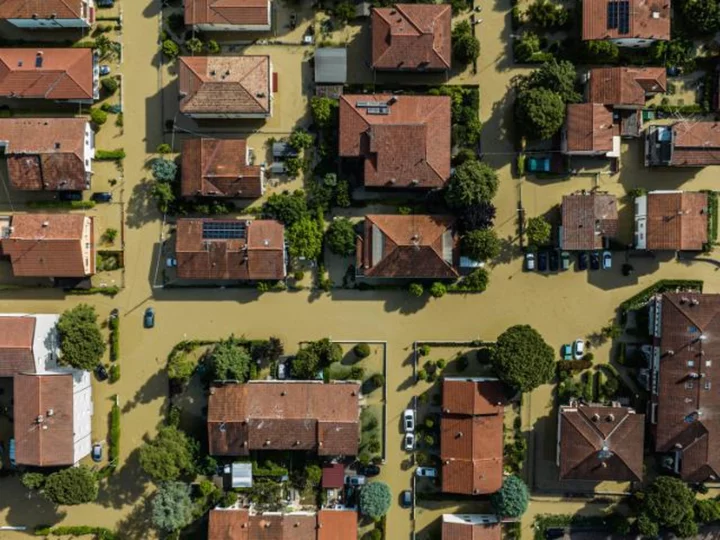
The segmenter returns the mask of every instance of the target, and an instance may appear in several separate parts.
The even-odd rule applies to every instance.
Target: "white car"
[[[406,409],[403,414],[403,424],[405,433],[410,433],[414,432],[415,420],[415,413],[413,409]]]
[[[525,257],[525,263],[526,269],[527,271],[531,271],[535,270],[535,257],[534,253],[527,253]]]
[[[345,478],[345,484],[352,486],[360,486],[365,485],[366,481],[366,477],[362,475],[346,475]]]
[[[406,433],[404,439],[404,449],[409,452],[413,451],[415,447],[415,438],[413,433]]]
[[[584,357],[585,344],[584,340],[578,338],[573,345],[573,352],[575,360],[580,360]]]
[[[612,265],[612,255],[610,251],[604,251],[602,254],[602,270],[611,269]]]
[[[418,467],[416,470],[416,476],[421,477],[435,478],[437,475],[437,471],[435,468],[427,467]]]
[[[277,368],[277,378],[283,380],[287,378],[287,366],[285,362],[279,362]]]

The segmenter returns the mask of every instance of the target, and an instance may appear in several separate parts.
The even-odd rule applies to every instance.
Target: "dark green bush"
[[[370,346],[366,343],[361,343],[356,345],[353,349],[355,356],[361,359],[365,358],[369,356],[371,352]]]
[[[123,160],[126,156],[124,149],[120,149],[110,150],[96,150],[95,155],[95,159],[100,161],[109,160]]]

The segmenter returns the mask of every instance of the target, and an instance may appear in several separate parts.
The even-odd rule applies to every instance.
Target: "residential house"
[[[652,125],[646,130],[645,149],[645,166],[690,167],[701,167],[720,164],[720,122],[696,122],[682,121],[669,125]]]
[[[635,413],[634,409],[616,404],[609,406],[594,404],[583,404],[573,401],[568,405],[559,406],[558,434],[556,462],[560,470],[559,474],[560,480],[617,481],[641,481],[643,477],[643,451],[645,424],[645,415]]]
[[[720,350],[715,343],[716,336],[720,335],[720,295],[679,292],[658,295],[650,303],[650,328],[653,344],[650,360],[650,412],[651,426],[655,441],[655,451],[662,454],[661,463],[687,482],[717,481],[720,477],[720,453],[718,449],[720,430],[716,416],[720,411],[719,381],[715,379],[715,374],[720,368],[720,362],[714,357]]]
[[[209,32],[216,31],[269,31],[271,27],[271,0],[184,0],[184,23],[197,31]]]
[[[251,150],[244,139],[217,139],[203,138],[184,139],[182,147],[182,171],[181,194],[186,197],[203,196],[214,197],[252,199],[262,196],[265,187],[263,166],[252,164]]]
[[[0,377],[13,379],[13,413],[15,464],[38,467],[53,467],[74,465],[90,453],[93,407],[90,373],[57,365],[59,342],[56,326],[59,317],[54,315],[1,314],[0,319]]]
[[[339,156],[347,158],[360,158],[363,162],[365,188],[439,189],[443,187],[450,177],[451,145],[451,99],[447,96],[421,96],[376,94],[372,95],[344,95],[340,97],[339,114]]]
[[[666,191],[653,191],[635,198],[635,249],[659,251],[665,250],[678,251],[702,251],[708,240],[708,197],[706,193],[698,192]]]
[[[451,67],[452,50],[451,41],[451,24],[452,12],[450,4],[397,4],[392,7],[373,8],[371,15],[372,49],[372,66],[374,70],[397,71],[448,71]]]
[[[362,236],[358,236],[356,242],[356,271],[358,277],[366,278],[421,279],[455,279],[459,277],[460,251],[459,235],[455,231],[455,219],[448,216],[420,215],[367,215],[364,220]]]
[[[603,193],[583,191],[562,197],[562,225],[559,232],[560,248],[564,250],[593,250],[602,249],[613,238],[617,236],[619,224],[617,201],[614,195]]]
[[[609,40],[619,46],[641,48],[648,47],[657,41],[670,41],[671,1],[661,0],[585,0],[582,3],[582,37],[583,41],[594,40]]]
[[[93,0],[45,0],[41,1],[33,0],[0,0],[0,19],[20,28],[27,29],[43,29],[90,28],[95,21],[95,6]]]
[[[356,383],[342,383],[324,384],[320,381],[269,382],[265,381],[254,381],[246,384],[233,384],[211,388],[209,400],[207,424],[210,454],[222,456],[247,456],[252,450],[287,450],[310,451],[322,456],[354,456],[358,453],[359,429],[359,407],[360,385]]]
[[[657,94],[665,92],[667,87],[666,69],[662,67],[618,67],[592,68],[588,74],[589,79],[586,88],[586,101],[611,107],[616,121],[620,123],[620,134],[624,137],[638,137],[642,128],[642,111],[647,99]]]
[[[198,280],[239,280],[248,281],[285,279],[287,272],[287,260],[283,224],[273,220],[254,220],[185,218],[177,220],[176,241],[177,277],[181,279]]]
[[[99,96],[99,66],[91,48],[47,48],[42,50],[27,48],[1,48],[0,53],[0,97],[20,99],[39,99],[87,104],[92,104]]]
[[[470,514],[442,514],[442,533],[441,540],[502,540],[502,526],[496,515]]]
[[[0,254],[10,259],[14,276],[21,277],[80,278],[92,276],[96,269],[95,265],[94,218],[80,214],[15,214],[17,215],[0,217]]]
[[[269,118],[272,114],[272,67],[269,56],[247,56],[206,56],[180,57],[178,62],[180,102],[179,111],[192,118],[256,119]]]
[[[9,118],[0,120],[0,155],[4,155],[7,168],[7,176],[13,189],[34,191],[45,190],[51,191],[80,190],[90,189],[92,173],[92,160],[95,154],[94,133],[88,121],[84,118]]]
[[[565,123],[562,132],[561,148],[562,152],[569,155],[586,156],[594,156],[612,158],[620,158],[620,126],[615,123],[611,107],[596,103],[567,104]]]
[[[489,494],[501,489],[503,478],[503,422],[506,399],[504,385],[496,379],[479,378],[445,377],[443,381],[442,396],[442,415],[440,424],[441,438],[440,444],[442,492],[472,495]]]
[[[255,513],[246,509],[230,508],[217,508],[210,511],[209,517],[208,540],[259,540],[264,538],[282,540],[341,540],[356,539],[358,534],[358,513],[353,510],[333,510],[323,509],[317,512],[293,512],[287,513],[275,512]]]

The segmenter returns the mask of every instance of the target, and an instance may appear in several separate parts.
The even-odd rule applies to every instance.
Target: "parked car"
[[[591,270],[598,270],[600,267],[600,257],[598,253],[596,252],[591,252],[590,255],[590,266]]]
[[[91,197],[93,201],[98,202],[111,202],[112,200],[112,193],[108,192],[94,192]]]
[[[558,252],[554,250],[550,252],[549,257],[549,268],[551,272],[557,272],[559,268],[559,261]]]
[[[437,475],[437,471],[435,468],[427,467],[418,467],[416,470],[416,476],[421,477],[435,478]]]
[[[371,464],[363,466],[358,469],[358,473],[367,477],[373,477],[379,475],[381,471],[380,467],[376,465]]]
[[[111,69],[110,66],[106,65],[101,65],[99,68],[99,73],[101,76],[105,76],[110,74],[111,73]]]
[[[403,424],[405,433],[410,433],[414,432],[415,420],[415,413],[413,409],[406,409],[403,414]]]
[[[117,308],[113,308],[110,313],[110,318],[118,318],[119,316],[119,309]]]
[[[155,313],[153,307],[149,307],[145,310],[143,323],[145,328],[149,329],[154,327],[155,321]]]
[[[82,201],[82,191],[60,191],[58,195],[60,201]]]
[[[563,251],[560,256],[561,262],[561,269],[564,271],[568,270],[570,266],[570,255],[567,251]]]
[[[409,452],[413,451],[415,447],[415,438],[413,433],[406,433],[404,438],[403,445],[405,450]]]
[[[584,355],[585,343],[583,339],[578,339],[574,342],[573,349],[574,359],[578,360],[582,359]]]
[[[9,446],[8,455],[10,464],[14,467],[16,464],[16,443],[14,438],[11,438],[9,442]]]
[[[563,358],[563,360],[568,361],[572,360],[573,356],[572,347],[570,344],[564,344],[561,349],[561,354]]]
[[[533,253],[527,253],[525,256],[525,266],[526,270],[531,271],[535,270],[535,254]]]
[[[538,269],[540,272],[544,272],[547,270],[548,256],[547,252],[540,252],[538,255]]]
[[[578,253],[577,258],[577,269],[581,271],[587,270],[588,266],[588,257],[587,252],[582,251]]]
[[[366,482],[366,477],[362,475],[346,475],[345,478],[345,484],[353,486],[363,486]]]
[[[114,5],[114,0],[97,0],[97,2],[96,3],[98,7],[113,7]]]
[[[611,269],[612,265],[612,255],[610,251],[604,251],[602,255],[602,267],[604,270],[609,269]]]
[[[526,172],[550,172],[551,168],[551,157],[538,157],[528,156],[526,160]]]
[[[95,443],[92,447],[92,451],[91,456],[93,461],[96,462],[101,462],[102,460],[102,445],[99,443]]]
[[[166,259],[166,266],[169,268],[177,267],[177,259],[175,258],[170,257]]]
[[[411,506],[412,504],[412,494],[411,490],[404,490],[401,495],[401,503],[402,507],[407,508]]]
[[[95,369],[95,374],[97,379],[102,382],[103,381],[107,380],[109,377],[107,369],[102,364],[98,364]]]
[[[277,372],[277,378],[282,380],[287,379],[287,371],[288,371],[286,362],[280,362],[278,363]]]

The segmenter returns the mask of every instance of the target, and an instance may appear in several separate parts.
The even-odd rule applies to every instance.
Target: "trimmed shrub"
[[[126,156],[124,149],[120,148],[121,149],[109,150],[96,150],[95,155],[95,160],[103,161],[116,160],[123,160]]]
[[[114,94],[119,88],[119,83],[115,77],[105,77],[101,79],[101,84],[103,89],[110,94]]]
[[[408,289],[411,295],[415,297],[421,297],[424,293],[424,289],[422,285],[417,283],[413,283],[409,285],[409,289]]]
[[[111,464],[117,465],[115,464],[119,456],[120,446],[120,424],[121,408],[116,404],[114,404],[111,411],[110,442],[108,452],[108,458]]]
[[[156,152],[160,154],[167,154],[172,152],[172,149],[170,145],[166,143],[160,143],[156,149]]]
[[[431,287],[430,292],[431,296],[435,298],[440,298],[445,295],[447,291],[447,287],[443,283],[439,282],[434,282]]]
[[[98,126],[104,125],[107,121],[107,116],[108,116],[106,112],[100,109],[92,108],[90,112],[91,121]]]
[[[361,343],[356,345],[353,349],[354,355],[361,359],[365,358],[369,356],[371,352],[370,346],[366,343]]]
[[[118,382],[120,378],[120,367],[118,364],[114,364],[110,366],[109,371],[109,380],[110,384]]]

